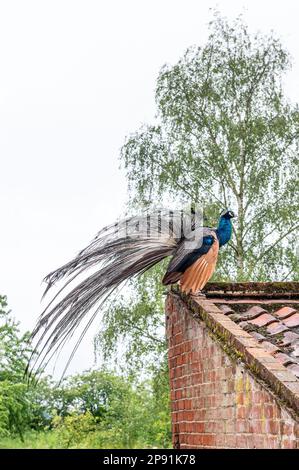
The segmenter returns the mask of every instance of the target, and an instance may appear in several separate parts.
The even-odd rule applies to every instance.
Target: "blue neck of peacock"
[[[232,227],[231,218],[221,217],[219,221],[218,226],[216,232],[219,242],[220,247],[227,243],[230,239],[232,234]]]

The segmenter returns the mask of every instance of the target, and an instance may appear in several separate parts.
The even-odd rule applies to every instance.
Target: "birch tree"
[[[296,240],[299,227],[298,175],[299,107],[288,100],[283,91],[282,78],[290,66],[290,57],[277,38],[260,34],[251,35],[240,17],[231,24],[216,14],[210,25],[210,35],[204,47],[191,47],[175,65],[165,65],[158,76],[156,89],[157,119],[155,123],[143,127],[128,137],[122,149],[122,161],[126,169],[133,203],[149,205],[151,201],[162,200],[163,196],[171,194],[186,201],[201,203],[204,207],[208,225],[214,224],[222,207],[231,207],[239,216],[234,225],[234,235],[230,245],[221,256],[216,278],[234,280],[286,280],[298,278],[299,268]]]

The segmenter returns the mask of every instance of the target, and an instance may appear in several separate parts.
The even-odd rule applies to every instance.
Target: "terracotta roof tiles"
[[[254,337],[268,353],[269,353],[299,379],[299,283],[244,283],[240,284],[210,283],[205,290],[206,297],[212,302],[229,318]]]

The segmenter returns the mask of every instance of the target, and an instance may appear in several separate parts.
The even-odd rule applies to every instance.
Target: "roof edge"
[[[222,311],[210,300],[205,296],[196,298],[187,295],[177,290],[172,290],[168,295],[177,297],[189,307],[190,312],[193,316],[195,320],[203,320],[209,329],[232,354],[237,355],[256,376],[264,381],[277,396],[281,400],[287,404],[294,412],[298,420],[299,414],[299,382],[294,374],[279,362],[267,351],[248,333],[230,319],[224,315]]]
[[[207,297],[247,297],[247,296],[256,298],[260,297],[267,298],[286,298],[299,299],[299,282],[295,281],[291,282],[238,282],[234,283],[230,282],[211,282],[206,285],[203,291]]]

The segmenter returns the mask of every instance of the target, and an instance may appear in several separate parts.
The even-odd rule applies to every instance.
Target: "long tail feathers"
[[[134,276],[143,273],[166,257],[173,253],[181,237],[180,225],[181,221],[173,217],[169,218],[170,211],[160,212],[157,216],[150,216],[133,217],[107,227],[100,231],[94,240],[71,261],[49,274],[45,279],[47,285],[44,295],[48,292],[51,287],[59,281],[65,278],[65,283],[52,299],[40,316],[32,334],[34,341],[34,350],[28,367],[31,373],[45,367],[49,361],[73,335],[74,331],[85,321],[86,322],[66,366],[65,371],[68,366],[84,335],[109,295],[125,281]]]

